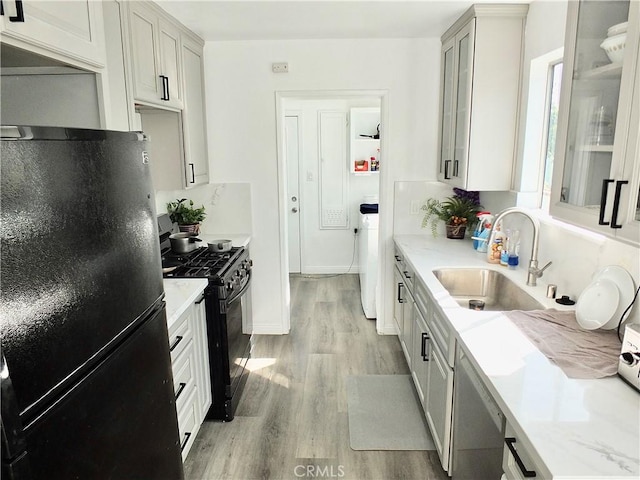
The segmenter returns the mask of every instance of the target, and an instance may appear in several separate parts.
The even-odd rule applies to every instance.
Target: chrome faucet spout
[[[492,241],[494,232],[494,227],[500,223],[503,219],[505,217],[511,214],[520,214],[529,219],[533,227],[533,234],[531,255],[529,263],[527,282],[527,286],[536,286],[536,279],[542,276],[543,272],[552,262],[547,263],[542,269],[538,269],[538,258],[539,231],[540,225],[538,219],[532,215],[525,209],[517,207],[511,207],[500,212],[495,219],[488,236],[490,242]]]

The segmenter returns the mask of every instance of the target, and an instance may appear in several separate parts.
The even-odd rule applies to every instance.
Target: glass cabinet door
[[[453,124],[454,74],[454,39],[443,45],[442,54],[443,69],[442,78],[441,121],[440,154],[440,166],[439,171],[441,176],[446,179],[451,178],[451,165],[453,157],[453,149],[452,134]]]
[[[629,12],[629,1],[605,1],[588,0],[579,2],[575,43],[564,47],[574,49],[573,69],[567,68],[565,74],[571,75],[571,83],[563,169],[559,198],[555,198],[558,203],[591,210],[594,216],[598,216],[600,225],[606,225],[605,214],[608,210],[605,206],[613,191],[614,149],[623,65],[624,40]]]
[[[457,61],[456,114],[455,126],[454,155],[452,176],[456,178],[462,178],[461,187],[466,177],[466,166],[468,154],[469,140],[472,74],[473,70],[472,39],[474,28],[474,21],[465,26],[456,37]]]

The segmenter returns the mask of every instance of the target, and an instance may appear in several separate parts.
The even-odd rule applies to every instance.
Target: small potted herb
[[[194,207],[194,202],[185,198],[167,203],[167,210],[170,216],[171,221],[178,224],[180,231],[187,232],[199,233],[200,222],[206,217],[205,208],[204,206]]]
[[[458,188],[454,188],[454,195],[446,198],[442,201],[432,198],[428,199],[421,208],[425,213],[422,222],[422,229],[429,225],[434,238],[437,234],[437,226],[439,221],[443,221],[445,224],[447,238],[458,239],[464,239],[467,226],[471,230],[474,225],[477,221],[477,214],[482,211],[482,207],[479,202],[479,192],[469,192]]]

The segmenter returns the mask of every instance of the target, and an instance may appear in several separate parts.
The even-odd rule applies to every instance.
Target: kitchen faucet
[[[489,245],[491,245],[494,228],[503,218],[511,214],[517,213],[526,217],[531,221],[533,228],[533,235],[531,256],[529,263],[527,281],[526,286],[536,286],[536,280],[543,275],[544,270],[548,268],[552,263],[551,261],[539,270],[537,257],[538,253],[539,233],[540,225],[538,219],[533,216],[524,209],[516,207],[508,208],[500,212],[495,219],[489,233]]]

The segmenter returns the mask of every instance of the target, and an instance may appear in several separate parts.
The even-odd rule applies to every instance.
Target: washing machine
[[[366,318],[371,319],[376,319],[376,296],[377,280],[378,258],[378,231],[379,217],[377,211],[377,204],[373,207],[374,204],[362,204],[360,209],[359,236],[358,244],[359,260],[359,274],[362,306]]]

